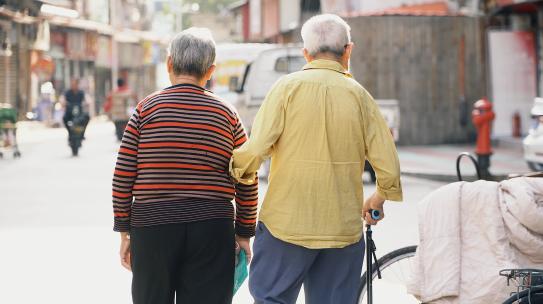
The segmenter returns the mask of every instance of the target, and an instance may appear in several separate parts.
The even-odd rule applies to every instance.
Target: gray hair
[[[314,16],[305,22],[301,30],[301,35],[303,40],[304,46],[312,57],[320,53],[331,53],[339,57],[343,55],[345,51],[345,46],[351,42],[350,27],[343,19],[336,15],[330,14],[324,14],[320,15]]]
[[[216,55],[215,42],[209,29],[192,27],[177,34],[171,42],[168,48],[168,53],[171,57],[173,68],[174,75],[191,75],[200,78],[202,78],[213,64],[214,64]]]

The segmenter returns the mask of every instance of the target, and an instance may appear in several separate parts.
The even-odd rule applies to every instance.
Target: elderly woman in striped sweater
[[[178,34],[170,44],[167,65],[171,86],[150,95],[139,102],[125,130],[117,158],[113,181],[114,230],[120,232],[121,240],[120,256],[122,265],[133,272],[132,295],[134,304],[172,304],[176,298],[177,303],[231,303],[234,272],[236,241],[250,258],[249,238],[254,237],[258,194],[257,185],[233,184],[227,168],[234,149],[246,142],[246,135],[236,111],[214,94],[203,87],[215,70],[215,44],[209,30],[192,28]]]

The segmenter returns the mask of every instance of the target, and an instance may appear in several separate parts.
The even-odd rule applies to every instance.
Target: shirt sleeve
[[[365,141],[366,157],[372,166],[376,173],[377,181],[376,186],[378,194],[387,200],[398,201],[402,201],[403,197],[400,176],[400,166],[397,152],[393,137],[377,105],[372,97],[369,93],[364,92],[364,103],[366,106],[367,119],[365,121],[366,136]]]
[[[250,139],[238,149],[234,151],[230,170],[232,177],[241,183],[248,184],[254,183],[256,179],[256,173],[263,161],[270,156],[272,147],[283,132],[285,115],[285,104],[287,95],[285,86],[280,79],[270,91],[267,95],[256,116],[252,127]]]
[[[255,231],[257,218],[258,194],[258,179],[255,172],[254,182],[248,185],[240,183],[236,183],[235,190],[236,215],[235,226],[236,235],[243,237],[252,237],[255,235]],[[239,148],[244,143],[248,140],[242,124],[239,120],[235,128],[235,149]]]
[[[137,159],[139,139],[140,111],[139,106],[130,119],[125,129],[118,154],[113,178],[112,189],[114,220],[114,231],[125,232],[130,231],[130,216],[133,199],[132,190],[137,174]]]

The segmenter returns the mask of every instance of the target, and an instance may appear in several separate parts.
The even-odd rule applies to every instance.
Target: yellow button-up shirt
[[[231,164],[231,175],[241,183],[251,183],[262,162],[271,155],[271,164],[268,189],[259,216],[273,236],[286,242],[310,248],[341,248],[360,241],[363,229],[362,208],[364,200],[363,195],[362,180],[365,158],[369,160],[376,172],[377,178],[377,192],[386,200],[402,201],[399,162],[393,138],[375,102],[368,92],[337,62],[329,60],[314,60],[306,65],[303,70],[283,77],[276,83],[266,97],[255,118],[250,138],[244,145],[234,152]]]

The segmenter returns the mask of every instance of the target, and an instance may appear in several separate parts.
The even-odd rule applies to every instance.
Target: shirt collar
[[[202,90],[200,91],[212,92],[198,85],[186,83],[181,83],[179,84],[172,85],[170,86],[165,88],[165,90],[166,90],[183,87],[189,87],[195,89]]]
[[[352,75],[347,71],[345,69],[339,62],[331,60],[323,59],[316,59],[306,64],[303,68],[303,70],[314,69],[326,69],[335,71],[343,74],[347,76],[348,77],[352,77]]]

